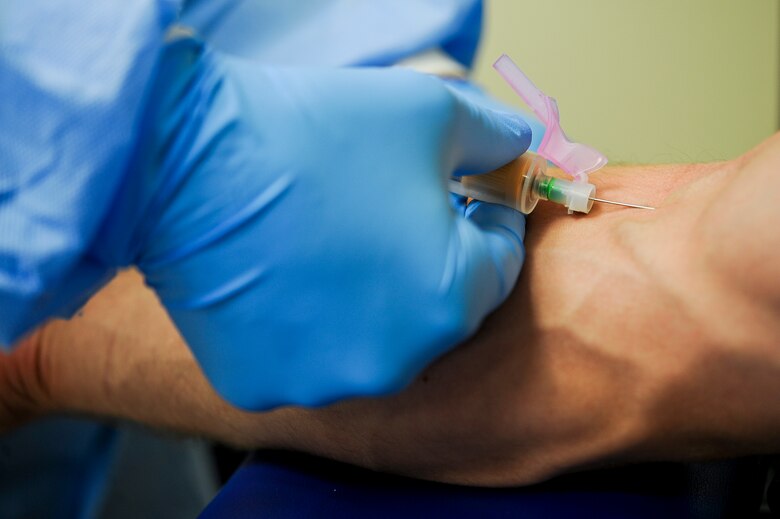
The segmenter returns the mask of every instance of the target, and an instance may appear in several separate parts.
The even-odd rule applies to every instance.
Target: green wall
[[[511,56],[541,89],[558,100],[564,128],[572,138],[591,144],[607,154],[613,162],[662,163],[720,160],[737,156],[777,130],[780,117],[780,55],[779,51],[780,1],[774,0],[538,0],[486,0],[485,30],[475,73],[476,80],[501,99],[522,106],[521,102],[490,66],[503,51]]]

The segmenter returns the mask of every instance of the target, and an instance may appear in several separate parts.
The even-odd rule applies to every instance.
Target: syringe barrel
[[[461,195],[491,203],[497,203],[513,208],[526,214],[531,213],[536,206],[539,197],[534,187],[536,177],[545,176],[547,165],[546,161],[537,155],[529,152],[524,154],[503,166],[489,173],[463,176],[450,181],[450,191]]]
[[[567,207],[570,214],[574,212],[588,213],[592,207],[596,189],[593,184],[552,177],[546,174],[547,166],[545,159],[533,153],[525,153],[502,167],[485,174],[470,175],[451,179],[449,183],[451,192],[478,200],[505,205],[528,215],[532,212],[541,198]]]

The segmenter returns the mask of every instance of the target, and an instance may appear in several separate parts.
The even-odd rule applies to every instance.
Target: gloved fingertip
[[[511,233],[517,241],[522,242],[525,237],[525,215],[511,208],[498,204],[494,204],[478,201],[472,201],[466,208],[464,216],[484,230],[488,230],[492,228],[505,230],[505,232]]]
[[[467,121],[463,123],[457,142],[460,155],[456,169],[459,174],[468,174],[483,173],[497,168],[514,159],[525,152],[531,144],[532,136],[531,128],[520,115],[508,112],[502,112],[478,106],[472,106]]]
[[[532,132],[531,128],[525,119],[518,114],[509,112],[497,112],[500,119],[507,127],[510,133],[514,134],[517,138],[516,142],[512,143],[517,147],[513,152],[518,156],[528,150],[532,137]]]
[[[516,283],[525,258],[524,233],[524,215],[505,206],[480,202],[472,202],[467,208],[461,231],[469,235],[469,239],[461,241],[468,246],[469,258],[473,271],[481,273],[470,281],[468,293],[470,300],[478,309],[476,314],[483,316],[496,308],[508,297]]]
[[[467,208],[467,198],[463,196],[453,193],[449,193],[450,204],[454,211],[460,216],[464,216]]]

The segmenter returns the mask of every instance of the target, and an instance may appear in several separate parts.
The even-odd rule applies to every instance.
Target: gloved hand
[[[528,151],[536,152],[544,135],[546,129],[544,125],[537,119],[535,115],[526,109],[508,105],[488,94],[484,90],[474,83],[470,81],[461,79],[447,79],[447,85],[451,88],[455,90],[470,102],[486,109],[501,112],[510,112],[518,114],[531,129],[532,138],[528,147]]]
[[[462,218],[451,209],[444,181],[452,174],[486,173],[526,151],[531,137],[529,128],[517,115],[482,109],[435,78],[397,69],[270,69],[208,50],[188,39],[170,44],[161,62],[128,181],[98,241],[103,262],[137,263],[173,318],[215,388],[234,405],[257,410],[288,404],[319,405],[350,396],[380,394],[401,389],[427,364],[474,332],[483,318],[507,296],[516,281],[523,259],[524,218],[508,208],[474,203]],[[111,232],[117,221],[128,222],[140,209],[144,216],[134,223],[130,241]]]

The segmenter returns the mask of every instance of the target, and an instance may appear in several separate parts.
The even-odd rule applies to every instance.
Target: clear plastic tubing
[[[575,182],[547,175],[547,160],[535,154],[528,152],[498,169],[488,173],[450,178],[448,187],[449,191],[456,194],[485,202],[501,204],[515,209],[525,214],[530,214],[541,199],[565,206],[571,212],[589,213],[592,207],[596,189],[594,185],[586,182]]]

